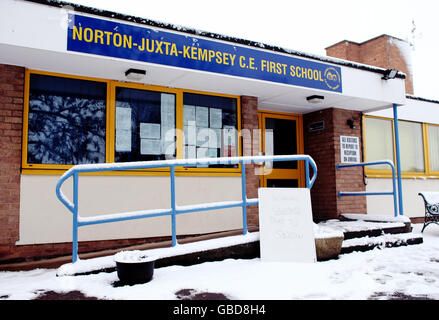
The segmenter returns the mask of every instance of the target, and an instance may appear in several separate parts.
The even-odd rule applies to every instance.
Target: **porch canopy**
[[[342,60],[312,55],[305,53],[181,27],[63,2],[43,0],[3,0],[0,4],[0,63],[21,66],[31,69],[65,74],[132,82],[124,74],[129,69],[146,70],[146,76],[135,82],[147,84],[243,96],[253,96],[258,98],[260,109],[303,114],[331,107],[368,112],[405,104],[404,74],[398,73],[395,79],[384,80],[383,76],[386,70]],[[317,96],[318,103],[312,103],[306,99],[311,96]]]

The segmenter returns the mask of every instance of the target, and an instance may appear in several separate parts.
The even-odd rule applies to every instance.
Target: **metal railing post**
[[[170,177],[171,197],[171,205],[172,213],[171,217],[172,225],[172,246],[174,246],[177,244],[176,233],[176,206],[175,185],[175,167],[171,165],[170,170]]]
[[[394,166],[391,166],[392,172],[392,181],[393,189],[394,207],[394,216],[397,217],[398,213],[397,214],[397,209],[398,205],[397,204],[396,187],[395,170]]]
[[[72,241],[72,261],[73,263],[77,261],[78,257],[78,187],[79,177],[77,172],[75,172],[73,176],[73,220]]]
[[[309,190],[310,186],[309,171],[309,163],[307,158],[303,161],[305,161],[305,176],[306,188],[308,188]]]
[[[396,158],[397,182],[398,182],[398,192],[399,210],[399,214],[403,216],[403,209],[402,190],[402,186],[401,165],[400,156],[399,135],[399,131],[397,105],[393,103],[394,125],[395,144]]]
[[[393,188],[392,192],[366,192],[368,191],[362,192],[344,192],[338,191],[338,197],[347,196],[356,196],[379,195],[393,195],[394,201],[394,214],[396,218],[398,214],[397,210],[396,189],[395,169],[392,162],[388,160],[383,160],[381,161],[375,161],[362,163],[350,164],[337,164],[337,171],[343,168],[354,167],[364,167],[370,165],[374,165],[385,164],[390,166],[392,170],[392,180]]]
[[[245,163],[244,161],[240,161],[241,167],[241,174],[242,194],[242,209],[243,229],[243,234],[246,235],[248,231],[247,222],[247,206],[246,187],[246,182],[245,167]]]

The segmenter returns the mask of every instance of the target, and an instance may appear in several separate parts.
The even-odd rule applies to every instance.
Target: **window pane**
[[[265,155],[290,155],[297,154],[296,120],[271,118],[267,117],[265,120]],[[297,161],[276,161],[271,163],[274,169],[297,169]]]
[[[433,171],[439,172],[439,126],[428,125],[428,134],[429,146],[430,170]]]
[[[115,133],[115,161],[119,162],[161,160],[175,158],[175,95],[171,94],[145,90],[118,87],[116,88]]]
[[[298,188],[298,180],[296,179],[267,179],[267,187],[272,188]]]
[[[367,158],[367,162],[381,160],[389,160],[393,161],[393,138],[392,121],[384,119],[368,118],[368,116],[365,120],[365,153]],[[368,169],[381,169],[388,170],[391,168],[387,165],[377,165],[375,166],[369,166]]]
[[[236,99],[226,97],[222,97],[189,93],[184,93],[183,98],[184,157],[185,158],[234,157],[238,155],[237,104]],[[237,167],[237,165],[200,165],[197,167]]]
[[[399,121],[399,132],[400,146],[401,168],[402,172],[424,172],[424,156],[422,130],[422,124],[418,123],[403,121]]]
[[[33,164],[69,164],[100,163],[105,162],[106,136],[106,83],[34,74],[30,74],[29,110],[28,133],[28,151],[27,162]]]

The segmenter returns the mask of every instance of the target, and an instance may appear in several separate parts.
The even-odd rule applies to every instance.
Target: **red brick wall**
[[[304,153],[310,155],[316,163],[318,172],[317,179],[314,184],[311,193],[313,216],[315,220],[319,220],[329,218],[336,218],[337,211],[336,206],[337,202],[336,197],[335,170],[334,142],[333,115],[332,109],[325,109],[327,110],[317,111],[303,115],[304,145]],[[324,129],[319,131],[309,132],[309,127],[313,122],[324,121]]]
[[[361,49],[360,45],[354,42],[344,40],[330,47],[326,48],[326,54],[329,56],[336,57],[342,59],[358,62],[361,62],[361,53],[360,49]]]
[[[334,152],[336,165],[337,164],[341,163],[340,146],[340,136],[354,136],[359,138],[360,144],[360,161],[362,161],[362,147],[361,112],[356,112],[351,110],[337,109],[333,109],[334,137]],[[335,170],[336,191],[365,191],[366,187],[364,180],[364,172],[362,167],[356,167],[352,168],[346,168],[339,170]],[[366,196],[346,196],[344,197],[337,197],[337,214],[348,213],[359,213],[366,214],[367,210],[366,201]],[[352,129],[346,124],[349,119],[354,120],[355,129]]]
[[[9,252],[12,245],[18,240],[19,234],[20,185],[21,153],[22,127],[24,82],[24,68],[0,64],[0,260],[5,251]]]
[[[348,168],[337,171],[336,166],[340,161],[340,135],[354,136],[361,137],[361,113],[347,110],[331,108],[306,114],[303,116],[304,132],[304,153],[309,155],[316,161],[318,172],[317,179],[311,191],[313,214],[315,220],[333,219],[338,218],[341,213],[366,213],[366,201],[365,197],[346,197],[338,198],[337,191],[356,191],[365,190],[363,172],[361,168]],[[324,121],[324,129],[319,131],[309,132],[309,125],[319,121]],[[347,119],[355,119],[356,129],[351,129],[347,124]]]
[[[406,74],[405,84],[406,88],[406,93],[410,94],[414,94],[413,85],[413,76],[409,67],[409,61],[406,61],[403,54],[395,43],[398,41],[402,42],[403,41],[387,35],[382,35],[359,44],[351,41],[343,41],[326,48],[326,55],[334,57],[357,62],[382,68],[387,69],[391,68],[396,69]]]
[[[257,97],[241,96],[241,131],[243,147],[243,156],[258,155],[259,149],[259,132],[258,113],[257,109],[258,105],[258,101]],[[246,164],[246,186],[247,198],[258,198],[259,176],[255,172],[255,164]],[[247,222],[249,227],[254,227],[259,226],[258,210],[257,206],[249,206],[247,209]]]

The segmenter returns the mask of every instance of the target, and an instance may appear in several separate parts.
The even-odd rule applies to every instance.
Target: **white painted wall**
[[[404,106],[398,106],[398,119],[411,121],[428,123],[435,124],[439,124],[439,103],[424,101],[413,99],[408,98],[405,102]],[[366,113],[367,115],[378,116],[389,118],[393,118],[393,108],[390,108],[374,112]]]
[[[402,190],[404,215],[408,217],[424,217],[424,203],[422,198],[417,194],[422,191],[439,191],[439,179],[413,178],[409,178],[407,179],[402,179]],[[369,196],[366,198],[367,202],[367,213],[371,215],[386,215],[393,216],[394,213],[393,208],[393,196]],[[391,191],[392,189],[392,180],[383,178],[367,178],[366,191],[384,191],[382,190]]]
[[[65,51],[67,46],[66,27],[68,10],[23,1],[11,0],[2,0],[0,3],[0,43],[31,48],[53,51]]]
[[[105,214],[148,209],[170,209],[169,177],[163,176],[82,176],[79,180],[79,214],[84,217]],[[55,189],[59,176],[51,175],[22,175],[21,180],[20,211],[20,237],[17,244],[34,244],[68,242],[72,240],[72,215],[57,198],[55,194]],[[176,177],[176,195],[177,205],[184,205],[218,201],[241,200],[241,177]],[[171,235],[171,217],[157,217],[151,218],[81,227],[79,231],[79,241],[139,238]],[[177,234],[193,234],[215,232],[242,228],[242,212],[240,208],[233,208],[220,210],[177,215]],[[72,200],[71,179],[64,184],[62,191]]]

